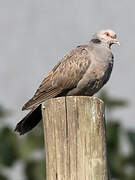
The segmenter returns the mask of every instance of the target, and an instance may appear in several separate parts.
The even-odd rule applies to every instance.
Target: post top
[[[72,100],[73,98],[74,102],[76,100],[80,100],[78,99],[83,100],[87,100],[95,102],[97,102],[102,105],[103,104],[105,103],[100,99],[100,98],[92,96],[62,96],[64,97],[59,97],[48,99],[47,101],[43,102],[43,105],[49,102],[50,100],[50,102],[55,101],[59,101],[63,99],[63,101],[68,100]]]

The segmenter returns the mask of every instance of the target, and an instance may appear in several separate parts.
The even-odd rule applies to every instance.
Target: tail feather
[[[32,110],[16,125],[15,131],[19,133],[21,135],[26,133],[32,129],[39,123],[42,118],[41,107],[41,105],[39,105],[36,109]]]

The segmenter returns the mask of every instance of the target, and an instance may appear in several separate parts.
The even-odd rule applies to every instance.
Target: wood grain
[[[51,99],[43,103],[42,108],[43,120],[45,139],[45,145],[46,167],[46,175],[47,180],[108,180],[107,166],[106,159],[106,142],[105,131],[104,110],[104,106],[103,102],[99,99],[94,97],[84,97],[71,96],[67,97],[63,97]]]

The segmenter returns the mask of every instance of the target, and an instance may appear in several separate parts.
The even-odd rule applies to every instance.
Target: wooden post
[[[104,110],[104,106],[103,102],[99,99],[94,97],[76,97],[70,97],[63,97],[51,99],[43,103],[42,108],[43,119],[45,139],[46,170],[46,176],[47,180],[108,180],[107,166],[106,143],[105,133]]]

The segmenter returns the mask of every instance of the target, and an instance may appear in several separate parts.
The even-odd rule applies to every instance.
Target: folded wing
[[[65,91],[68,92],[68,90],[70,90],[76,87],[79,81],[80,81],[90,65],[90,58],[88,54],[87,48],[86,47],[88,46],[80,46],[78,47],[70,52],[70,53],[63,57],[61,61],[59,61],[59,62],[48,75],[42,82],[38,89],[32,98],[23,106],[23,110],[27,109],[31,109],[36,106],[37,106],[46,100],[57,96]]]

